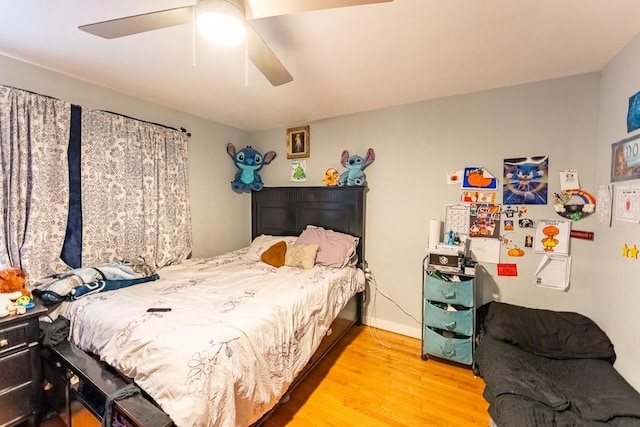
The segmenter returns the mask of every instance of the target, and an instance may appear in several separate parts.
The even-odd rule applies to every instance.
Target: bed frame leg
[[[65,386],[65,399],[66,403],[67,421],[67,426],[72,427],[72,412],[71,405],[72,401],[71,392],[71,382],[72,376],[68,371],[66,375]]]

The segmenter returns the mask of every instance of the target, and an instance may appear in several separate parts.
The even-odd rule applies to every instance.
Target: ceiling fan
[[[235,22],[240,24],[239,40],[246,38],[248,58],[273,85],[277,86],[290,82],[293,78],[274,53],[248,21],[255,19],[301,12],[351,6],[388,2],[393,0],[265,0],[258,1],[248,0],[198,0],[196,5],[163,10],[79,26],[80,30],[105,38],[111,39],[193,22],[195,20],[199,30],[206,35],[207,29],[221,29],[223,24],[219,21],[210,19],[217,14],[224,14],[221,16],[237,18]]]

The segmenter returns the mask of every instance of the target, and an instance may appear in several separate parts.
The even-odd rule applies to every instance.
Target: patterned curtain
[[[26,271],[30,283],[64,268],[60,255],[66,228],[68,200],[68,183],[67,150],[70,128],[70,104],[62,101],[10,87],[0,86],[0,174],[2,178],[2,187],[0,191],[0,266],[19,267]]]
[[[151,266],[157,268],[184,260],[190,253],[192,248],[191,219],[188,191],[187,160],[187,137],[185,133],[158,125],[98,110],[83,109],[82,118],[81,184],[82,188],[82,264],[87,265],[109,261],[142,259]]]

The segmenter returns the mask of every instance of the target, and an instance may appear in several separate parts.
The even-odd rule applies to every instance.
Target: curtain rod
[[[169,129],[179,131],[186,133],[187,137],[191,137],[191,133],[187,131],[188,130],[181,126],[179,130],[171,126],[166,125],[158,123],[140,119],[122,114],[106,110],[98,110],[105,112],[127,118],[163,127]],[[47,95],[42,94],[28,90],[8,85],[2,85],[2,86],[13,89],[36,95],[41,96],[59,101],[63,101],[58,98]],[[81,108],[83,107],[79,105],[72,104],[77,106]],[[66,100],[62,102],[67,102]]]
[[[98,110],[123,117],[138,121],[155,125],[169,129],[186,133],[187,137],[191,137],[191,133],[187,131],[184,127],[180,127],[180,129],[177,129],[171,126],[166,125],[146,120],[144,120],[133,117],[127,115],[106,110]]]

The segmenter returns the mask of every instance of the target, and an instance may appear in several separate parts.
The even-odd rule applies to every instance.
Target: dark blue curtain
[[[65,238],[61,254],[61,259],[68,265],[73,268],[78,268],[82,266],[82,212],[80,163],[81,159],[81,133],[82,111],[80,106],[72,105],[71,109],[70,134],[68,152],[69,186],[69,210]]]

